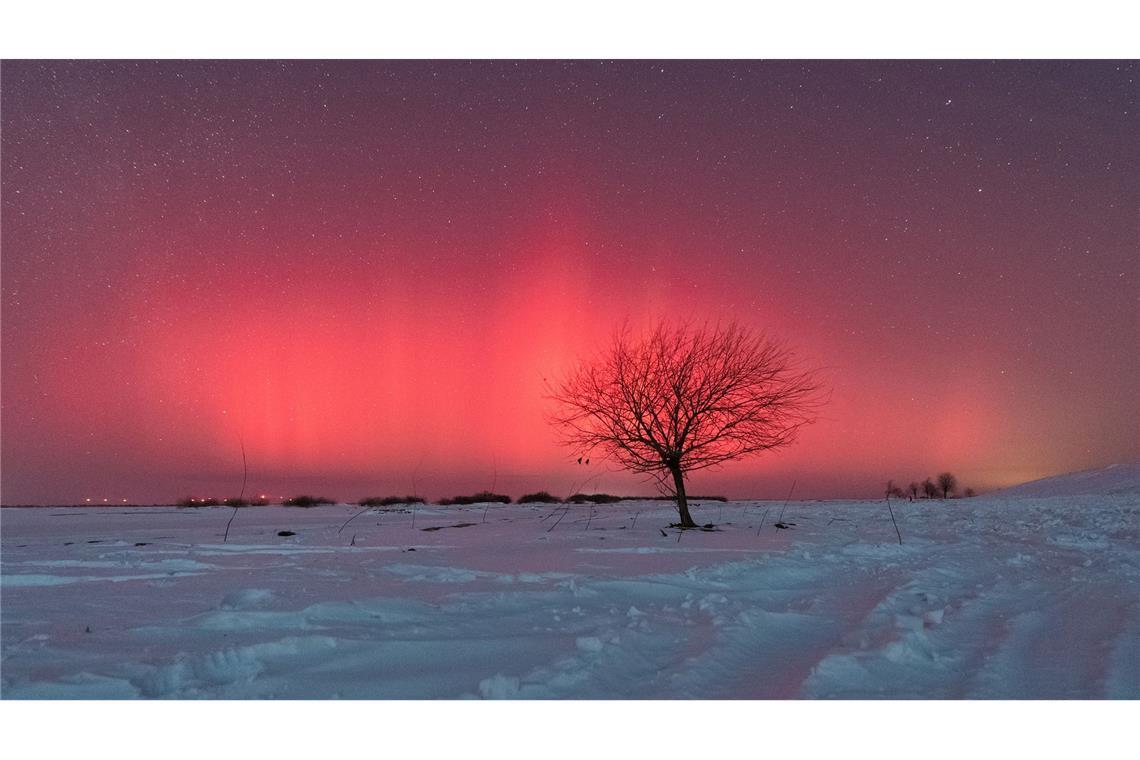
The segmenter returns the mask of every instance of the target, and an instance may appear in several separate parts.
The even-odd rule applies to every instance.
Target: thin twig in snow
[[[758,536],[763,526],[764,522],[771,507],[769,505],[766,509],[763,515],[759,526],[757,530],[757,536]]]
[[[419,472],[426,454],[422,454],[412,474],[412,494],[414,497],[418,497],[417,482],[418,474]]]
[[[898,539],[899,544],[901,547],[902,543],[901,533],[899,529],[893,513],[893,509],[890,504],[889,495],[887,498],[887,503],[891,518],[895,528]]]
[[[236,516],[239,505],[244,497],[244,492],[246,488],[248,473],[247,461],[243,438],[239,435],[239,441],[241,448],[243,464],[243,481],[238,500],[234,507],[234,511],[227,523],[223,539],[223,543],[228,542],[228,532],[233,521]]]
[[[779,515],[777,522],[783,523],[783,515],[787,505],[790,500],[791,496],[796,484],[796,480],[793,480],[793,483]]]
[[[365,507],[351,517],[343,523],[337,531],[337,535],[339,535],[347,525],[358,517],[371,509],[369,507]]]
[[[562,515],[558,519],[547,531],[548,533],[552,531],[557,526],[570,510],[568,506],[565,510],[564,508]]]

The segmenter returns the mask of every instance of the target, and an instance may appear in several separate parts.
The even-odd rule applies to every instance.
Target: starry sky
[[[603,343],[624,320],[641,327],[658,318],[737,321],[787,340],[832,389],[823,417],[793,448],[693,477],[690,492],[783,498],[794,479],[798,497],[875,496],[888,477],[904,483],[949,469],[977,490],[1138,458],[1138,190],[1136,62],[517,61],[5,61],[2,68],[2,416],[0,497],[5,503],[144,502],[238,494],[246,449],[251,494],[317,493],[343,499],[414,491],[434,498],[481,489],[652,493],[651,487],[602,463],[577,466],[544,420],[543,382]]]

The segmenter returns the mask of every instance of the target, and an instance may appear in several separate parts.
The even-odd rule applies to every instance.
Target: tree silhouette
[[[944,498],[948,498],[949,494],[957,488],[957,481],[955,476],[948,472],[943,472],[938,477],[938,486],[941,490]]]
[[[917,499],[920,487],[918,483],[912,481],[908,487],[908,491],[910,495],[911,500]]]
[[[930,478],[926,478],[921,485],[922,485],[923,493],[926,498],[931,499],[937,496],[938,488]]]
[[[695,327],[661,322],[642,338],[633,336],[627,326],[616,333],[610,346],[591,359],[579,362],[564,378],[548,388],[548,399],[555,403],[548,420],[562,432],[562,443],[585,455],[597,447],[627,470],[650,475],[676,499],[682,528],[696,527],[688,508],[684,479],[689,473],[792,444],[803,425],[810,423],[819,404],[819,385],[812,372],[796,368],[792,352],[783,345],[735,324]]]

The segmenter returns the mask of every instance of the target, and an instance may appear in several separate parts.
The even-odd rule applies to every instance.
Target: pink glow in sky
[[[904,482],[949,470],[977,489],[1137,458],[1137,64],[1106,62],[86,62],[4,63],[2,242],[2,498],[5,503],[79,502],[86,498],[163,502],[187,495],[237,495],[244,441],[253,493],[317,493],[346,499],[416,490],[434,497],[492,487],[516,496],[530,489],[652,492],[635,477],[573,463],[543,419],[543,380],[601,344],[622,321],[734,319],[788,340],[833,389],[824,418],[787,451],[694,477],[691,491],[782,498],[794,479],[802,497],[878,495],[887,477]]]

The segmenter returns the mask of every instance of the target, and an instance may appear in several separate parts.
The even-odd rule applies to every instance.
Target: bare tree
[[[819,404],[819,385],[812,372],[797,368],[792,352],[784,345],[732,323],[726,326],[673,326],[662,321],[644,337],[634,337],[627,326],[616,333],[610,346],[593,358],[580,362],[561,380],[548,388],[548,398],[555,403],[549,419],[563,434],[562,442],[584,455],[597,448],[630,471],[648,474],[676,498],[682,528],[697,527],[689,511],[684,481],[689,473],[792,444],[801,428],[810,423]]]
[[[903,490],[895,484],[893,480],[888,480],[885,489],[885,495],[888,501],[892,497],[901,498],[905,496],[905,494]]]
[[[971,498],[976,496],[976,491],[972,488],[966,488],[963,495],[967,498]]]
[[[921,485],[922,485],[923,493],[926,498],[931,499],[937,496],[938,488],[930,478],[926,478]]]
[[[917,482],[911,482],[908,487],[909,496],[912,501],[918,498],[918,494],[920,486]]]
[[[944,498],[948,498],[950,493],[956,489],[957,485],[957,481],[955,476],[948,472],[943,472],[938,477],[938,486],[941,490]]]

